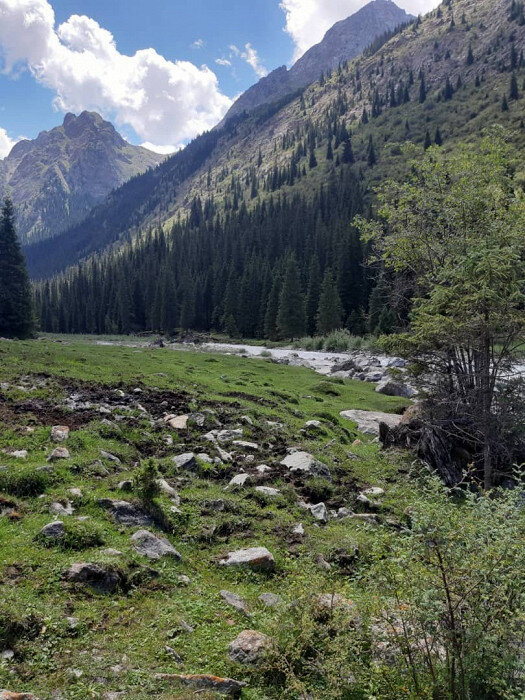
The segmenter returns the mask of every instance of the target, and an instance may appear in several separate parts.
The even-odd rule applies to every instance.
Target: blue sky
[[[5,156],[14,141],[21,137],[34,138],[38,132],[59,124],[66,111],[96,110],[115,123],[123,135],[134,143],[143,143],[167,152],[181,145],[204,129],[212,127],[224,114],[233,98],[275,67],[290,63],[320,39],[334,22],[351,14],[365,4],[367,0],[83,0],[0,0],[0,157]],[[397,4],[414,13],[423,12],[437,5],[439,0],[399,0]]]

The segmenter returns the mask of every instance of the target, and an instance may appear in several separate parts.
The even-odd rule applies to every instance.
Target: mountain
[[[373,0],[350,17],[335,24],[326,34],[321,42],[308,50],[288,71],[285,65],[273,71],[239,97],[226,115],[226,119],[244,112],[250,112],[260,105],[271,103],[289,94],[302,89],[319,79],[322,74],[335,70],[341,64],[356,57],[379,37],[410,21],[412,17],[390,0]]]
[[[135,175],[157,165],[162,157],[141,147],[130,145],[117,132],[113,126],[96,113],[86,111],[78,116],[67,114],[62,125],[51,130],[42,132],[33,140],[23,140],[17,143],[6,158],[0,161],[0,194],[11,196],[16,206],[19,236],[24,244],[56,236],[84,217],[93,206],[104,199],[107,194]]]
[[[291,253],[297,263],[304,297],[319,288],[319,279],[333,269],[349,328],[361,323],[368,306],[372,280],[364,279],[360,259],[363,253],[349,224],[355,212],[369,213],[374,203],[373,188],[388,176],[404,178],[407,166],[406,143],[421,154],[424,144],[437,142],[452,150],[457,142],[477,139],[486,127],[496,123],[507,128],[518,160],[525,152],[525,62],[520,52],[525,45],[525,25],[516,17],[509,0],[449,0],[420,20],[380,41],[364,54],[309,86],[300,96],[291,96],[227,120],[220,128],[202,136],[154,170],[137,177],[114,192],[80,224],[55,240],[28,247],[25,255],[33,278],[47,278],[87,257],[85,264],[39,288],[43,328],[98,332],[183,326],[205,329],[243,328],[247,318],[261,336]],[[511,83],[516,85],[518,94],[511,98]]]

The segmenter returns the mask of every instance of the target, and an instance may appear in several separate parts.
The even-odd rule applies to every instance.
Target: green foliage
[[[0,492],[19,497],[36,496],[44,493],[51,482],[51,478],[47,471],[26,467],[15,469],[0,470]]]
[[[304,333],[306,324],[304,302],[298,268],[297,261],[292,257],[290,257],[285,268],[283,283],[279,301],[279,307],[277,319],[277,327],[281,337],[293,339],[299,337]]]
[[[36,536],[36,541],[44,547],[58,547],[66,551],[80,551],[101,546],[105,544],[105,537],[102,529],[98,525],[87,522],[72,522],[67,519],[64,523],[65,531],[63,536],[57,539],[50,539],[40,534]]]
[[[11,200],[6,200],[2,209],[0,217],[0,336],[12,338],[29,338],[33,331],[33,314],[32,295],[25,263],[16,234],[14,222],[14,210]]]
[[[154,499],[160,495],[160,487],[158,482],[161,477],[159,470],[156,463],[153,459],[148,459],[135,474],[134,479],[134,489],[140,498],[147,503],[151,503]]]

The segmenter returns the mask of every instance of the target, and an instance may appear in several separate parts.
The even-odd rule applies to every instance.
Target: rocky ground
[[[329,376],[321,378],[310,370],[244,358],[146,348],[96,347],[77,342],[38,341],[31,343],[0,343],[0,587],[0,687],[40,698],[185,698],[203,692],[251,698],[281,697],[281,689],[260,671],[262,660],[272,655],[279,624],[303,605],[322,610],[346,609],[359,592],[359,579],[377,532],[399,530],[414,487],[408,477],[409,463],[399,454],[382,454],[375,440],[381,420],[397,424],[408,401],[377,393],[373,384]],[[154,472],[144,476],[148,460],[153,458]],[[34,697],[5,693],[0,698]]]

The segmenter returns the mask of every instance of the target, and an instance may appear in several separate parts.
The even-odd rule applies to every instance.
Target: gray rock
[[[133,481],[131,480],[125,480],[120,482],[117,486],[118,490],[120,490],[126,492],[132,492],[133,490]]]
[[[280,495],[281,491],[278,489],[270,487],[264,486],[257,486],[255,489],[256,492],[269,496],[275,497]]]
[[[167,682],[172,682],[179,686],[190,688],[196,692],[209,691],[222,695],[239,698],[243,689],[247,684],[243,682],[228,678],[223,678],[212,675],[204,674],[170,674],[160,673],[155,675],[155,679]]]
[[[329,517],[327,509],[325,503],[321,503],[309,506],[309,509],[315,519],[325,524],[328,522]]]
[[[252,630],[244,630],[239,634],[237,638],[230,643],[228,647],[228,656],[234,662],[246,665],[255,665],[261,662],[266,655],[271,644],[271,639],[262,633]]]
[[[117,464],[121,464],[121,460],[116,456],[104,450],[100,450],[100,455],[105,459],[109,461],[113,462]]]
[[[3,688],[0,692],[0,700],[39,700],[35,695],[31,693],[21,692],[20,693],[16,692],[12,692]]]
[[[298,451],[289,455],[283,460],[281,461],[281,465],[286,467],[293,473],[301,473],[308,476],[309,475],[316,476],[331,480],[331,474],[328,466],[318,460],[309,453],[302,451]]]
[[[151,525],[153,521],[151,517],[144,511],[140,508],[126,501],[107,499],[102,499],[97,502],[101,507],[108,509],[115,520],[121,524],[128,526],[138,526]]]
[[[304,527],[302,523],[297,524],[292,530],[292,534],[296,536],[300,537],[304,536],[305,532]]]
[[[134,548],[141,554],[153,560],[157,560],[164,556],[169,556],[179,560],[182,558],[180,554],[171,544],[167,539],[158,536],[146,530],[138,530],[131,538]]]
[[[185,453],[172,458],[173,463],[175,467],[181,469],[194,470],[197,466],[197,462],[194,453]]]
[[[50,506],[50,512],[55,515],[68,516],[73,514],[74,510],[73,506],[69,500],[65,500],[62,502],[53,502]]]
[[[65,527],[63,521],[55,521],[48,524],[43,527],[40,532],[41,536],[51,540],[55,540],[60,539],[64,536],[65,532]]]
[[[53,426],[51,429],[51,438],[54,442],[58,442],[60,443],[65,441],[68,439],[70,430],[68,426]]]
[[[378,384],[375,391],[386,396],[410,398],[416,395],[417,392],[411,387],[406,384],[402,383],[391,378],[387,377]]]
[[[233,477],[225,488],[225,490],[232,488],[241,487],[245,486],[245,485],[250,478],[249,474],[245,473],[241,473]]]
[[[238,440],[233,440],[232,444],[237,447],[245,450],[258,451],[260,450],[260,446],[256,443]]]
[[[258,596],[258,600],[266,606],[269,607],[276,607],[280,605],[284,604],[284,600],[279,595],[272,593],[264,593]]]
[[[230,592],[226,590],[221,590],[220,593],[221,596],[226,603],[234,608],[238,611],[244,614],[248,615],[248,610],[246,602],[238,595],[234,593]]]
[[[124,577],[119,571],[109,567],[92,563],[80,562],[72,565],[63,575],[64,579],[69,582],[78,583],[86,585],[101,593],[114,593],[121,587],[124,582]]]
[[[70,495],[76,498],[82,498],[83,494],[80,488],[72,487],[74,488],[70,488],[69,491]]]
[[[267,465],[263,464],[256,466],[256,471],[261,474],[264,474],[270,471],[271,471],[271,467]]]
[[[162,492],[168,496],[174,501],[176,505],[180,505],[180,498],[178,493],[175,488],[169,485],[169,484],[166,480],[161,478],[157,482],[159,487]]]
[[[350,420],[356,423],[359,431],[366,435],[379,436],[379,427],[382,422],[392,428],[398,426],[401,420],[402,416],[388,413],[371,411],[355,410],[349,410],[339,413],[344,418]]]
[[[47,460],[49,462],[50,462],[62,459],[70,459],[71,455],[68,449],[64,447],[57,447],[52,451]]]
[[[264,547],[257,547],[229,552],[227,557],[223,559],[219,562],[219,566],[250,568],[250,569],[268,572],[273,572],[275,568],[275,560],[272,554]]]

